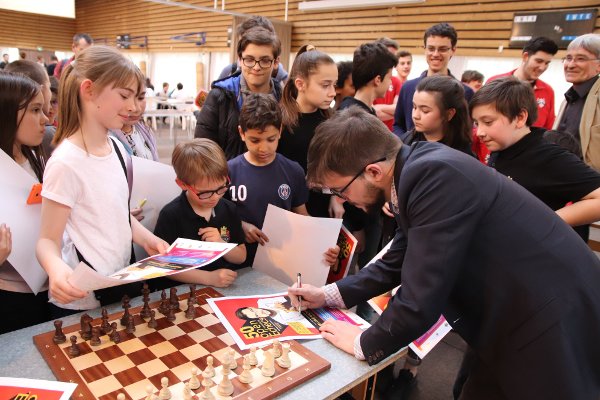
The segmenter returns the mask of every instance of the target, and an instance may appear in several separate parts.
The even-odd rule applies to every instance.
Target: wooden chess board
[[[256,353],[260,365],[251,369],[254,380],[249,384],[241,383],[237,377],[242,371],[243,355],[249,353],[239,348],[206,302],[206,298],[223,296],[212,288],[196,290],[196,317],[190,320],[184,316],[189,293],[179,295],[180,309],[175,315],[175,321],[169,322],[164,315],[157,313],[158,302],[150,303],[151,308],[156,311],[157,329],[149,328],[139,314],[142,307],[133,308],[129,311],[134,318],[136,330],[130,335],[119,322],[122,312],[109,315],[109,322],[117,321],[121,342],[115,345],[107,335],[100,336],[101,344],[96,347],[81,339],[78,324],[62,328],[68,340],[58,345],[53,342],[54,331],[34,336],[34,343],[59,381],[78,383],[72,399],[85,399],[114,400],[120,392],[125,394],[127,399],[142,400],[146,398],[146,386],[154,386],[156,395],[161,387],[160,379],[167,376],[173,400],[182,399],[184,384],[190,379],[192,368],[197,368],[200,372],[206,368],[206,357],[213,356],[216,375],[213,379],[217,385],[221,378],[221,362],[229,350],[233,348],[238,366],[229,375],[234,387],[234,393],[228,397],[218,396],[215,385],[211,390],[217,399],[271,399],[306,381],[330,368],[330,363],[295,341],[290,341],[291,368],[285,370],[275,363],[275,375],[269,378],[262,376],[260,369],[263,358],[261,348]],[[71,344],[68,338],[73,335],[77,336],[80,353],[77,357],[70,356],[69,351]],[[93,320],[92,325],[97,327],[102,321],[98,318]],[[192,391],[200,398],[202,388]]]

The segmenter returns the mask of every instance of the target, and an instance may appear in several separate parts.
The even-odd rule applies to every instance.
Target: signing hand
[[[249,222],[242,221],[242,227],[245,235],[246,243],[253,243],[257,242],[261,245],[263,245],[270,240],[262,231],[252,224],[248,223]]]
[[[301,288],[297,288],[295,283],[293,286],[288,288],[288,296],[290,299],[293,307],[297,309],[299,305],[298,296],[302,296],[302,309],[313,308],[319,308],[325,306],[325,294],[322,288],[315,287],[311,285],[307,284],[301,286]]]
[[[205,228],[201,228],[198,230],[198,234],[200,238],[202,241],[211,242],[224,242],[220,234],[218,229],[214,227],[207,227]]]
[[[362,331],[358,326],[347,323],[349,322],[327,319],[320,328],[321,333],[323,337],[335,346],[348,353],[354,356],[354,343],[355,339]]]

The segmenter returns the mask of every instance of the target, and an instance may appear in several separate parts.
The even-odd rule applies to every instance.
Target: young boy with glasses
[[[238,134],[238,120],[241,109],[247,96],[252,93],[264,93],[269,95],[278,102],[281,97],[281,85],[273,80],[272,75],[273,69],[278,65],[281,48],[280,41],[274,33],[261,27],[256,27],[245,32],[238,43],[237,50],[241,71],[235,73],[230,77],[214,82],[198,116],[195,134],[195,138],[208,138],[218,143],[225,153],[227,160],[231,159],[245,152],[246,147]]]
[[[259,92],[248,95],[241,110],[238,129],[241,140],[246,144],[248,151],[229,161],[228,165],[231,181],[228,197],[236,204],[242,221],[242,226],[248,247],[247,265],[252,265],[258,244],[263,245],[270,240],[261,230],[269,204],[303,215],[308,215],[305,204],[308,199],[308,192],[303,169],[297,162],[291,160],[276,152],[281,134],[282,122],[281,112],[277,103],[271,96]],[[336,246],[325,253],[325,260],[328,266],[335,263],[340,249]]]
[[[200,284],[218,287],[228,287],[237,277],[235,270],[241,268],[246,258],[246,249],[240,218],[237,213],[235,204],[221,197],[227,192],[230,184],[226,159],[223,152],[216,143],[207,139],[196,139],[190,142],[177,144],[172,155],[172,164],[176,173],[176,183],[183,190],[181,194],[169,203],[161,210],[154,230],[155,235],[170,243],[179,237],[210,242],[224,242],[239,243],[236,247],[221,258],[203,268],[184,272],[169,277],[179,282]],[[169,279],[163,279],[153,290],[168,286]],[[172,287],[175,282],[170,282]]]

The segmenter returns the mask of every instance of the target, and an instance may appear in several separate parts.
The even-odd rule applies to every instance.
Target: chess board
[[[263,377],[260,370],[263,357],[261,348],[256,353],[259,364],[250,371],[254,379],[250,384],[241,383],[236,376],[242,373],[243,355],[249,353],[239,349],[206,302],[206,298],[223,296],[212,288],[196,290],[196,317],[190,320],[184,316],[189,293],[179,295],[180,309],[175,315],[175,321],[170,322],[157,310],[159,302],[150,303],[151,308],[156,311],[157,329],[149,328],[139,314],[142,307],[132,308],[129,313],[134,317],[136,331],[130,335],[119,322],[122,312],[109,315],[109,322],[117,322],[121,342],[115,345],[107,335],[100,336],[101,344],[95,347],[81,338],[78,324],[62,328],[68,340],[58,345],[53,342],[54,331],[34,336],[34,343],[59,381],[78,383],[72,399],[85,399],[114,400],[120,392],[125,394],[127,399],[142,400],[146,398],[146,386],[151,385],[157,394],[161,387],[161,378],[168,377],[173,400],[181,399],[185,383],[190,379],[192,367],[200,372],[206,368],[206,357],[213,356],[216,375],[213,379],[217,385],[221,378],[221,360],[225,360],[225,354],[233,348],[238,366],[229,375],[234,387],[234,393],[227,397],[218,396],[215,385],[211,390],[217,399],[269,399],[281,394],[330,368],[330,363],[297,342],[290,341],[291,368],[285,370],[275,363],[275,376]],[[77,336],[80,354],[73,358],[69,353],[70,342],[68,338],[73,335]],[[203,387],[194,391],[196,398],[200,398]],[[93,326],[99,326],[101,321],[99,317],[91,322]]]

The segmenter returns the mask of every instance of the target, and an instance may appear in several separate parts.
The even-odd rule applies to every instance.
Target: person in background
[[[54,149],[52,143],[56,130],[57,125],[58,103],[58,94],[59,82],[57,78],[53,76],[49,76],[50,84],[50,89],[51,93],[50,106],[49,111],[47,115],[48,119],[48,123],[46,124],[44,138],[42,144],[45,153],[48,158],[50,157]]]
[[[600,133],[597,128],[600,124],[600,81],[599,77],[600,71],[600,34],[586,34],[576,38],[568,45],[567,54],[563,61],[563,67],[566,81],[572,84],[565,94],[565,99],[562,103],[556,120],[553,129],[572,136],[579,144],[578,155],[588,165],[600,172]]]
[[[50,77],[51,77],[54,75],[54,71],[56,66],[58,63],[58,59],[56,55],[54,54],[52,54],[50,58],[50,62],[46,67],[47,72]]]
[[[537,119],[533,126],[538,127],[542,127],[548,130],[552,129],[555,119],[555,110],[554,106],[555,100],[554,92],[551,86],[539,78],[547,69],[553,57],[558,51],[558,45],[552,40],[545,37],[536,37],[527,42],[522,51],[522,64],[516,69],[506,73],[494,76],[488,79],[487,83],[499,78],[507,76],[514,76],[520,80],[528,82],[533,87],[538,107]]]
[[[54,70],[54,76],[59,80],[63,71],[77,56],[80,52],[84,50],[93,45],[93,40],[89,34],[83,33],[76,33],[73,37],[71,50],[75,54],[70,58],[61,60],[56,66]]]
[[[4,69],[9,63],[9,55],[6,53],[5,52],[2,56],[2,60],[0,62],[0,70]]]
[[[343,99],[347,97],[353,97],[355,93],[355,89],[353,85],[352,78],[352,61],[341,61],[337,63],[338,74],[338,78],[336,83],[335,88],[336,95],[334,101],[334,109],[338,109]]]
[[[409,76],[412,69],[412,61],[413,63],[412,55],[409,51],[401,50],[396,53],[396,55],[398,58],[398,63],[396,67],[396,71],[400,80],[401,84],[407,81]]]
[[[484,78],[483,74],[475,70],[467,70],[463,72],[461,78],[461,82],[465,84],[471,88],[475,93],[483,86]]]
[[[20,60],[26,60],[27,56],[26,52],[22,51],[20,51],[19,54]]]
[[[41,87],[33,80],[20,74],[0,72],[0,149],[37,181],[42,183],[46,159],[41,145],[44,134],[44,129],[47,119],[43,112],[44,98],[41,92]],[[0,226],[0,301],[3,305],[0,309],[0,334],[44,322],[50,319],[48,304],[48,282],[43,283],[37,296],[12,264],[7,260],[12,248],[24,244],[12,241],[10,227],[3,223]]]
[[[392,132],[393,130],[393,120],[398,97],[402,84],[399,78],[392,75],[390,78],[390,84],[383,97],[377,98],[373,101],[373,107],[377,113],[377,117],[385,123]],[[377,42],[382,43],[394,55],[398,52],[399,48],[397,41],[387,38],[380,38]]]
[[[239,41],[246,32],[252,28],[261,27],[270,31],[275,35],[277,35],[274,27],[272,23],[268,18],[261,16],[251,16],[237,26],[236,33]],[[271,75],[274,80],[283,86],[288,78],[288,73],[279,62],[273,69]],[[221,80],[233,75],[237,72],[241,70],[241,62],[237,61],[224,68],[217,79],[217,80]]]
[[[46,64],[44,60],[44,57],[40,55],[37,56],[37,60],[36,62],[43,67],[46,68]]]

